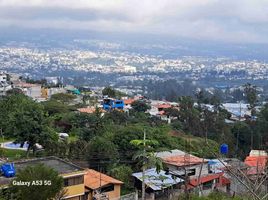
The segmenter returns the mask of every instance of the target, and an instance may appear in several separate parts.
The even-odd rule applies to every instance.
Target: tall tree
[[[103,137],[95,137],[90,143],[89,142],[87,154],[88,152],[88,160],[90,167],[91,167],[98,170],[107,170],[108,165],[115,162],[118,158],[118,153],[117,148],[115,145],[115,144]]]
[[[145,112],[149,109],[151,108],[147,103],[143,101],[137,100],[138,101],[134,101],[131,105],[134,110],[138,112]]]
[[[29,144],[27,154],[31,150],[35,150],[35,144],[38,143],[44,145],[47,140],[55,138],[55,135],[52,129],[48,127],[48,126],[43,107],[41,104],[35,102],[29,98],[23,95],[11,95],[6,98],[0,103],[6,106],[2,111],[8,114],[5,116],[7,120],[4,120],[4,132],[7,136],[16,138],[15,142],[19,143],[22,145],[26,142]]]
[[[194,102],[192,98],[188,96],[183,96],[179,98],[180,111],[179,112],[179,120],[183,125],[183,129],[188,132],[193,133],[191,134],[195,135],[201,136],[202,129],[200,123],[200,114],[199,110],[194,107]],[[193,125],[194,123],[194,127]]]
[[[102,91],[102,94],[105,95],[110,96],[108,97],[115,98],[116,96],[116,90],[112,89],[114,88],[109,87],[105,87]]]
[[[57,93],[59,94],[54,94],[51,96],[51,100],[53,100],[66,104],[70,104],[76,97],[75,95],[66,93]]]
[[[254,115],[256,114],[256,109],[255,111],[256,104],[258,99],[256,86],[252,85],[249,83],[248,83],[244,85],[244,91],[247,101],[249,104],[249,108],[251,111],[253,116]]]
[[[158,157],[155,154],[152,147],[155,145],[157,145],[159,143],[155,140],[150,140],[146,139],[146,133],[144,130],[144,136],[143,140],[132,140],[130,143],[135,146],[139,148],[139,150],[135,156],[134,155],[134,160],[138,160],[140,162],[142,170],[142,200],[145,200],[145,171],[150,167],[156,167],[156,171],[159,172],[163,167],[162,160]]]

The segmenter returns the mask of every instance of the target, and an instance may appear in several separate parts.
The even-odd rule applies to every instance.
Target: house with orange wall
[[[88,200],[92,200],[93,196],[97,199],[107,199],[111,200],[114,199],[118,199],[120,198],[122,182],[118,180],[100,172],[96,171],[92,169],[86,169],[86,172],[84,178],[84,183],[86,191],[85,191],[88,195]]]

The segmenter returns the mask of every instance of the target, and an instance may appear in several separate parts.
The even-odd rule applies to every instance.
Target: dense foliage
[[[11,199],[18,200],[30,199],[47,200],[54,199],[60,195],[64,195],[62,191],[63,189],[63,178],[53,169],[40,164],[41,165],[30,166],[18,172],[15,179],[11,183],[9,189],[11,192]],[[30,186],[25,185],[13,184],[15,182],[22,182],[26,183],[29,182]]]
[[[242,122],[226,123],[226,119],[230,119],[230,114],[220,106],[221,102],[214,96],[206,97],[205,93],[201,92],[197,94],[197,105],[195,105],[195,100],[189,96],[183,96],[179,98],[173,98],[180,104],[180,109],[169,108],[165,110],[168,115],[173,117],[170,124],[156,117],[150,116],[146,111],[150,108],[145,101],[137,101],[132,104],[133,108],[130,112],[126,113],[119,110],[114,110],[104,114],[98,109],[93,114],[83,113],[79,113],[76,109],[78,105],[73,105],[74,95],[54,95],[51,100],[41,103],[36,102],[19,93],[12,93],[0,100],[0,128],[2,135],[6,138],[10,138],[21,144],[27,141],[29,144],[29,150],[35,150],[35,144],[40,143],[46,151],[40,152],[35,156],[44,155],[53,155],[70,159],[74,161],[82,161],[87,162],[89,167],[104,171],[121,179],[127,181],[131,172],[140,170],[140,164],[133,158],[140,149],[136,146],[129,143],[134,140],[142,140],[144,132],[146,130],[147,139],[158,142],[154,145],[152,151],[158,151],[174,149],[180,149],[201,157],[212,158],[217,156],[219,151],[219,145],[222,143],[228,143],[230,151],[228,156],[232,157],[235,156],[243,159],[249,152],[251,148],[261,149],[267,146],[268,114],[268,107],[266,104],[257,115],[256,119],[249,118]],[[58,138],[56,132],[65,132],[71,135],[69,139]],[[117,92],[107,87],[103,93],[118,96]],[[206,102],[213,104],[213,110],[202,106]],[[126,181],[125,188],[131,188],[131,184]],[[249,94],[249,99],[253,101],[254,94]],[[255,99],[252,103],[251,109],[255,108]],[[256,91],[249,88],[250,93]]]

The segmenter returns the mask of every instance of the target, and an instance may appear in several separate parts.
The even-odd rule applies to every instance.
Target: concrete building
[[[172,150],[168,151],[156,153],[156,156],[162,159],[166,167],[167,173],[171,174],[177,177],[184,179],[186,184],[183,188],[200,195],[207,195],[215,189],[220,190],[224,192],[228,192],[230,185],[229,179],[225,177],[223,172],[215,172],[211,171],[209,163],[207,159],[197,157],[188,153],[178,150]]]
[[[6,72],[0,71],[0,96],[2,96],[6,94],[6,91],[10,90],[11,88],[12,90],[12,86],[8,81],[8,74]]]
[[[7,73],[6,73],[2,71],[0,71],[0,83],[6,83],[7,81],[7,77],[8,79]]]
[[[14,162],[14,164],[16,171],[25,169],[29,166],[33,166],[37,164],[44,164],[44,165],[53,169],[59,173],[59,175],[63,177],[64,181],[64,189],[66,190],[66,194],[64,195],[63,199],[70,200],[87,200],[88,197],[85,193],[84,180],[85,170],[71,163],[65,161],[56,157],[47,157],[43,158],[40,158],[27,160],[19,161]],[[7,189],[9,184],[14,178],[8,178],[1,176],[0,179],[0,188],[3,189]]]

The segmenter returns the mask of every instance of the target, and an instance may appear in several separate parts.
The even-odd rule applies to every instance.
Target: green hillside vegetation
[[[82,161],[88,164],[89,167],[114,175],[118,178],[122,178],[126,181],[131,171],[136,171],[140,170],[140,166],[133,158],[139,149],[129,143],[133,140],[142,140],[145,131],[148,140],[153,140],[158,142],[152,148],[153,152],[166,150],[179,149],[203,158],[212,158],[219,154],[219,145],[226,142],[229,146],[229,157],[237,156],[242,159],[250,152],[250,147],[259,148],[264,146],[264,141],[267,141],[268,113],[268,107],[266,104],[258,115],[257,120],[253,121],[249,119],[243,122],[236,122],[232,124],[225,123],[225,119],[230,119],[230,113],[220,107],[220,102],[214,97],[211,101],[214,106],[214,112],[201,107],[202,97],[198,101],[198,107],[194,106],[194,99],[187,96],[177,98],[177,101],[180,105],[180,110],[171,108],[165,110],[167,114],[174,118],[170,124],[145,112],[150,106],[145,103],[135,102],[135,108],[126,113],[122,111],[116,110],[102,114],[98,108],[95,113],[90,114],[84,113],[80,113],[75,109],[79,105],[68,105],[74,96],[62,95],[53,96],[53,99],[43,103],[38,103],[21,94],[12,94],[0,100],[0,128],[4,138],[14,138],[16,143],[22,143],[26,141],[30,144],[27,152],[21,152],[14,150],[3,150],[2,157],[14,158],[28,156],[47,156],[52,155],[68,159],[72,161]],[[58,138],[57,132],[67,132],[71,137],[67,140]],[[34,146],[35,143],[39,143],[44,147],[44,151],[37,152]],[[125,176],[118,172],[118,168],[125,170]],[[125,184],[127,189],[131,188],[131,185]],[[113,93],[110,89],[104,94]],[[254,102],[251,102],[252,109],[254,109]],[[253,142],[251,145],[251,137]]]

